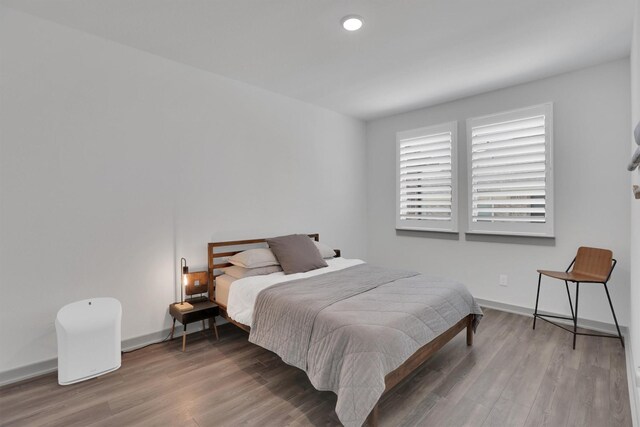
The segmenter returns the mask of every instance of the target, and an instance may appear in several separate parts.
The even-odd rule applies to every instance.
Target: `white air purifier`
[[[57,315],[55,324],[57,333],[58,353],[58,381],[60,385],[68,385],[99,376],[118,369],[121,365],[121,324],[122,308],[120,302],[116,299],[107,297],[83,300],[71,303],[60,309]]]

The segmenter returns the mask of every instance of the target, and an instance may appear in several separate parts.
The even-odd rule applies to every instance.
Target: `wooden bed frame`
[[[473,344],[473,326],[475,315],[469,314],[436,338],[419,349],[396,369],[385,376],[385,391],[380,400],[390,391],[404,380],[410,377],[422,364],[463,330],[466,329],[466,339],[468,347]],[[250,248],[265,247],[267,239],[250,239],[246,240],[215,242],[208,244],[208,264],[210,289],[209,290],[210,299],[220,306],[220,313],[226,320],[245,331],[250,332],[250,326],[236,322],[228,316],[226,304],[215,301],[215,278],[223,273],[216,273],[216,270],[233,265],[225,259]],[[378,426],[378,403],[367,418],[367,423],[372,426]],[[314,241],[319,241],[319,234],[308,234]],[[336,250],[336,257],[340,256],[340,250]]]

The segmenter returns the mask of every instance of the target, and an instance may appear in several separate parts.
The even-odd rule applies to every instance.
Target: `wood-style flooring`
[[[57,385],[56,373],[0,388],[0,424],[4,426],[239,426],[330,426],[339,424],[334,409],[336,399],[334,393],[315,391],[302,371],[285,364],[274,354],[248,342],[245,333],[229,324],[220,327],[220,341],[199,333],[188,336],[187,352],[181,352],[181,339],[125,354],[119,370],[96,379],[65,387]],[[624,351],[617,340],[579,336],[576,351],[571,349],[572,335],[539,320],[536,331],[531,330],[532,318],[486,309],[472,348],[466,346],[464,331],[442,349],[411,378],[387,395],[380,407],[380,425],[385,426],[631,426]]]

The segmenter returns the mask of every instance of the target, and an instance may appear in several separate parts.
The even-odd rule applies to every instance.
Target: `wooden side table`
[[[209,319],[209,326],[213,327],[217,341],[219,339],[218,335],[217,326],[215,322],[215,317],[219,315],[219,306],[208,300],[197,302],[192,302],[193,308],[192,310],[181,312],[176,307],[176,303],[169,305],[169,312],[173,318],[173,322],[170,339],[173,339],[174,335],[176,319],[183,325],[182,350],[184,352],[186,348],[186,338],[187,324],[195,322],[202,321],[203,331],[205,330],[205,319]]]

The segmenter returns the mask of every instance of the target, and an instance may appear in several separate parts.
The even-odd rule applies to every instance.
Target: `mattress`
[[[224,274],[215,278],[215,301],[225,306],[228,306],[228,300],[230,288],[232,283],[237,280],[237,279],[229,275]]]

